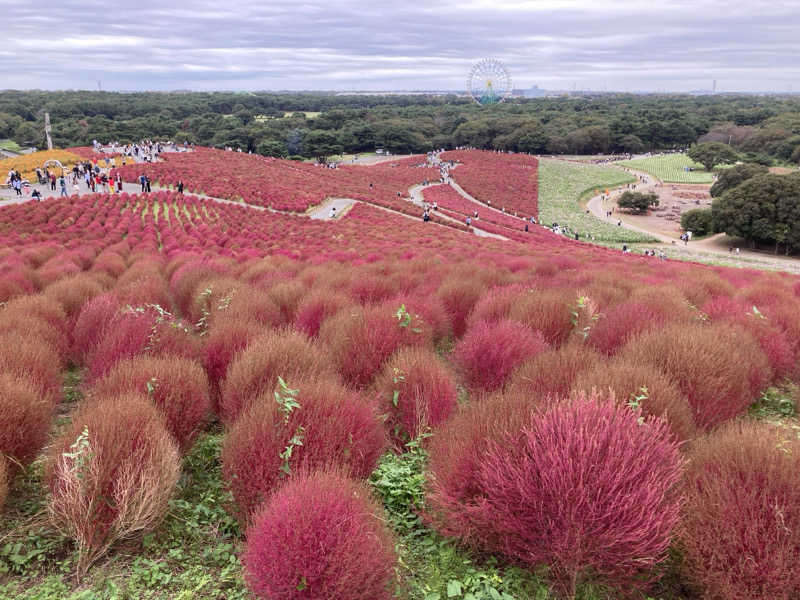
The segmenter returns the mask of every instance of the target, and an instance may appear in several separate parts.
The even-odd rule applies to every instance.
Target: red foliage
[[[220,390],[227,374],[230,364],[236,356],[240,352],[263,331],[257,324],[246,320],[241,320],[234,318],[227,318],[216,321],[205,339],[202,362],[208,376],[216,413],[219,409],[218,404]]]
[[[60,372],[61,364],[57,351],[53,348],[43,339],[30,336],[25,332],[18,329],[0,333],[0,362],[3,372],[26,382],[35,387],[38,393],[50,403],[55,403],[61,396],[61,376]]]
[[[73,329],[72,355],[77,363],[83,364],[95,349],[97,345],[104,336],[107,324],[111,323],[117,314],[123,306],[113,292],[107,292],[94,297],[85,304],[80,313]]]
[[[346,307],[352,305],[352,301],[344,295],[327,288],[316,289],[303,298],[298,307],[295,318],[295,327],[311,338],[315,338],[318,334],[321,326],[324,321]]]
[[[676,382],[692,407],[695,422],[698,428],[707,430],[744,413],[770,379],[771,373],[766,357],[752,337],[740,328],[728,325],[672,324],[662,329],[644,334],[630,341],[621,351],[621,356],[651,365],[662,370]]]
[[[457,406],[457,388],[453,375],[434,352],[421,348],[403,348],[391,357],[373,384],[372,395],[378,401],[381,412],[388,415],[387,426],[393,440],[399,447],[430,428],[437,428],[452,415]]]
[[[53,404],[41,396],[36,387],[24,379],[5,372],[0,375],[0,458],[4,455],[9,461],[9,467],[17,465],[26,465],[32,462],[44,445],[52,423]]]
[[[451,172],[452,177],[473,197],[496,208],[502,208],[519,212],[521,216],[538,216],[538,161],[535,157],[524,154],[509,154],[476,150],[447,151],[440,156],[444,160],[456,161],[462,163]]]
[[[85,303],[104,291],[104,287],[95,276],[87,273],[81,273],[74,276],[62,279],[47,288],[44,293],[47,297],[59,302],[66,314],[70,325],[74,323]]]
[[[290,600],[311,599],[361,600],[388,600],[394,597],[391,587],[396,559],[393,539],[381,516],[381,510],[370,497],[368,489],[363,485],[331,472],[318,472],[294,478],[272,496],[256,516],[247,534],[248,541],[243,559],[246,582],[257,598]]]
[[[463,335],[467,326],[467,318],[475,305],[483,294],[485,287],[481,282],[471,278],[462,279],[454,277],[444,281],[437,291],[437,296],[443,305],[452,325],[453,333],[457,338]]]
[[[366,307],[346,308],[327,320],[321,327],[319,337],[328,345],[330,354],[342,379],[352,385],[359,387],[367,386],[389,357],[400,347],[411,345],[424,345],[427,341],[423,324],[420,318],[409,311],[407,320],[396,315],[400,305],[381,304],[377,306]]]
[[[700,589],[705,597],[727,600],[794,599],[800,595],[800,478],[800,441],[793,430],[768,424],[742,421],[730,424],[695,442],[691,448],[689,465],[685,477],[685,503],[680,547],[683,571]]]
[[[698,316],[686,304],[682,297],[668,288],[653,289],[638,292],[631,298],[603,311],[602,315],[592,327],[587,340],[597,350],[609,355],[613,354],[630,339],[643,332],[663,327],[667,323],[679,321],[688,322]]]
[[[165,426],[183,452],[187,451],[206,423],[212,410],[207,377],[200,365],[188,359],[177,357],[167,357],[157,358],[141,356],[119,362],[101,379],[93,385],[91,393],[98,398],[112,397],[119,394],[138,393],[148,397],[164,417]]]
[[[246,521],[286,474],[281,467],[288,467],[292,474],[304,469],[318,468],[327,465],[337,465],[351,476],[366,479],[374,468],[385,445],[385,435],[375,410],[364,398],[330,380],[288,378],[287,385],[300,391],[295,398],[299,405],[287,417],[270,390],[254,401],[232,426],[227,434],[222,454],[223,474],[229,485],[238,508],[238,515],[242,521]],[[285,464],[281,454],[291,445],[291,456]],[[302,445],[292,445],[290,441],[295,436],[300,436]]]
[[[566,340],[572,330],[570,303],[576,301],[561,290],[542,290],[530,289],[519,295],[510,308],[509,317],[526,325],[534,330],[540,331],[549,345],[558,346]]]
[[[547,399],[557,399],[567,396],[572,388],[574,379],[601,362],[601,356],[585,345],[578,343],[569,343],[559,348],[548,350],[524,362],[512,375],[507,385],[508,392],[528,396],[532,402],[548,404]]]
[[[590,370],[586,370],[576,377],[573,388],[577,392],[590,393],[594,388],[599,393],[605,393],[610,389],[620,405],[638,404],[644,416],[662,418],[666,420],[673,435],[679,443],[695,438],[696,432],[691,406],[676,384],[658,369],[650,365],[638,363],[634,360],[618,358],[607,362],[598,363]]]
[[[275,330],[264,333],[240,352],[230,364],[224,383],[221,388],[220,417],[224,423],[231,424],[259,397],[265,394],[271,395],[280,377],[289,382],[302,378],[333,377],[333,372],[329,359],[318,345],[313,345],[303,334],[287,330]]]
[[[49,515],[55,527],[76,541],[80,552],[79,573],[106,551],[116,541],[141,535],[154,528],[166,513],[168,501],[179,475],[179,457],[177,449],[154,406],[143,396],[129,395],[84,403],[72,416],[71,422],[51,447],[45,477],[50,493]]]
[[[475,390],[490,391],[500,388],[512,372],[526,360],[545,351],[548,347],[541,333],[533,331],[528,327],[512,320],[503,320],[496,323],[478,322],[470,328],[454,350],[454,360],[464,372],[468,384]]]
[[[680,498],[675,489],[681,474],[682,460],[665,424],[657,419],[640,426],[637,413],[601,396],[580,396],[540,413],[529,411],[528,422],[519,427],[495,429],[496,436],[469,450],[476,468],[465,482],[441,477],[437,471],[441,458],[431,452],[432,485],[428,498],[434,519],[445,532],[459,531],[461,521],[467,523],[465,540],[475,543],[474,532],[481,531],[479,546],[533,567],[547,565],[554,581],[564,594],[573,598],[577,584],[592,577],[618,587],[635,587],[652,566],[663,560],[679,516]],[[436,454],[446,450],[439,444],[434,446]],[[448,458],[444,463],[452,463],[459,458]]]

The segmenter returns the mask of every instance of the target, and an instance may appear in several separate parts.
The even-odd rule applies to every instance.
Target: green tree
[[[750,163],[744,163],[721,171],[716,182],[711,186],[710,193],[712,197],[719,197],[728,190],[734,188],[750,178],[768,173],[768,168],[761,165]]]
[[[711,208],[696,208],[684,212],[681,216],[681,226],[684,231],[690,231],[699,236],[703,236],[714,232],[713,225],[713,218]]]
[[[315,158],[321,163],[325,163],[330,156],[342,153],[342,147],[339,143],[335,134],[325,130],[311,130],[305,137],[304,143],[306,152]]]
[[[651,207],[659,205],[659,198],[657,194],[653,193],[647,193],[626,191],[622,194],[617,202],[619,208],[630,211],[636,214],[645,214]]]
[[[776,254],[782,245],[787,252],[800,248],[800,174],[782,175],[764,174],[749,179],[715,199],[712,204],[713,225],[716,231],[723,231],[729,235],[746,239],[753,244],[773,244]]]
[[[270,140],[265,140],[258,144],[256,151],[260,155],[281,158],[285,158],[288,154],[285,144],[278,140],[268,139]]]
[[[728,145],[718,142],[708,142],[694,145],[687,153],[691,159],[703,165],[709,172],[717,165],[734,163],[738,158],[737,153]]]

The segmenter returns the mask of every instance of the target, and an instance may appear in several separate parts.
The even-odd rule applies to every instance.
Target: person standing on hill
[[[51,191],[55,191],[56,189],[56,177],[54,173],[51,173],[49,178],[50,180],[50,187]]]
[[[140,174],[139,180],[141,187],[141,193],[145,193],[146,189],[146,178],[144,174]]]
[[[148,193],[152,192],[151,191],[151,181],[149,177],[145,175],[146,191]]]
[[[177,190],[179,194],[183,194],[184,190],[184,183],[180,180],[177,185]]]
[[[61,188],[60,195],[62,197],[66,197],[68,196],[67,187],[66,181],[63,175],[62,175],[59,180],[60,190]]]

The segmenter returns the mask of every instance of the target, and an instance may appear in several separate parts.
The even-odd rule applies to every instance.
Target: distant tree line
[[[50,112],[56,146],[88,145],[94,139],[127,142],[146,138],[167,138],[220,147],[230,146],[267,155],[307,157],[382,149],[397,153],[423,152],[435,148],[461,146],[550,154],[636,153],[686,147],[696,142],[718,142],[728,146],[751,162],[763,164],[800,160],[800,100],[793,97],[646,95],[609,94],[573,97],[518,99],[488,107],[480,107],[466,98],[453,96],[342,96],[326,93],[147,93],[10,91],[0,92],[0,140],[9,139],[20,144],[43,146],[44,112]]]

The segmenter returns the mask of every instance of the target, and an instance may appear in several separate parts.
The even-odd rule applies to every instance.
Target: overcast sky
[[[464,89],[467,72],[475,61],[491,55],[505,62],[517,88],[585,89],[685,91],[710,88],[713,79],[721,91],[800,91],[800,1],[572,0],[541,0],[514,2],[507,0],[429,0],[405,1],[229,0],[200,1],[150,0],[84,1],[0,0],[2,27],[0,38],[0,89],[96,89],[100,80],[104,90],[190,89],[195,90],[367,90]]]

